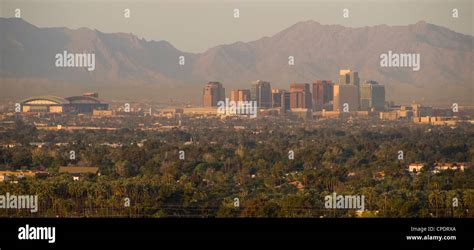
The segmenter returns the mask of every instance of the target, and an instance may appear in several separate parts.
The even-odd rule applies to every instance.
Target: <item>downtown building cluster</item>
[[[256,101],[259,110],[276,110],[281,113],[291,112],[296,113],[321,112],[334,112],[381,111],[385,111],[385,86],[377,83],[376,81],[366,81],[361,84],[358,72],[350,70],[340,70],[338,81],[334,84],[332,80],[316,80],[312,84],[306,83],[291,83],[288,90],[272,88],[270,82],[259,80],[251,82],[250,89],[236,89],[230,91],[229,100],[236,102]],[[203,107],[210,108],[218,106],[219,101],[224,101],[226,98],[225,89],[222,83],[218,82],[208,82],[203,89]]]

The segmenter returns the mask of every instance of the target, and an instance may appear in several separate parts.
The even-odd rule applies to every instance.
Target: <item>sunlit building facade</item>
[[[293,109],[299,108],[302,109],[307,109],[311,110],[312,108],[312,98],[310,90],[310,85],[306,83],[294,83],[290,85],[290,108]]]
[[[334,85],[331,80],[318,80],[312,83],[312,93],[313,111],[320,111],[324,109],[327,110],[332,110],[333,92]]]
[[[230,94],[230,100],[232,101],[239,102],[250,101],[251,93],[250,95],[250,90],[246,89],[239,89],[237,90],[232,90]]]
[[[225,99],[225,89],[221,83],[219,82],[208,82],[205,86],[203,90],[203,106],[206,107],[216,107],[219,101],[224,101]]]

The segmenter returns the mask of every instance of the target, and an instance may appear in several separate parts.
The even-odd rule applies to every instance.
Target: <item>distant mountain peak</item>
[[[129,91],[121,90],[115,86],[157,86],[157,92],[143,90],[140,94],[169,98],[168,88],[175,92],[173,98],[191,98],[200,99],[202,85],[209,80],[220,81],[230,90],[234,88],[249,88],[250,82],[256,79],[266,79],[272,83],[272,87],[287,88],[291,82],[311,82],[318,79],[337,80],[339,69],[348,68],[359,70],[360,79],[377,81],[387,87],[387,99],[430,99],[438,101],[472,100],[472,73],[474,53],[474,37],[421,21],[411,25],[399,26],[378,25],[369,27],[355,28],[323,24],[313,20],[299,22],[271,36],[248,42],[237,42],[213,47],[202,53],[194,54],[180,51],[167,41],[147,41],[129,33],[106,33],[86,28],[73,29],[61,28],[38,28],[21,19],[9,18],[0,18],[0,25],[5,34],[0,37],[0,45],[2,60],[10,63],[1,65],[0,76],[18,80],[32,79],[30,85],[2,81],[0,96],[24,95],[34,90],[45,90],[42,94],[57,90],[60,83],[72,83],[75,89],[83,85],[108,86],[116,93],[130,95]],[[54,54],[64,50],[79,51],[94,51],[96,55],[96,70],[92,72],[74,69],[57,70],[53,65]],[[421,57],[421,70],[417,72],[404,68],[380,68],[380,54],[388,51],[399,53],[419,53]],[[52,89],[36,87],[40,78],[43,82],[52,82]],[[295,66],[288,67],[288,56],[294,56]],[[181,91],[176,92],[177,86],[186,86],[187,95]],[[185,65],[178,65],[179,58],[185,54]],[[447,82],[451,88],[446,90]],[[134,87],[134,92],[141,89]]]

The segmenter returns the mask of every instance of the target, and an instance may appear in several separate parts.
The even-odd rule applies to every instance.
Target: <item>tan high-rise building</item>
[[[358,72],[347,69],[341,69],[339,73],[339,84],[348,84],[355,85],[359,86],[360,80],[358,73]]]
[[[310,90],[310,85],[306,83],[295,83],[290,85],[290,108],[292,109],[299,108],[312,110],[312,98]]]
[[[350,112],[355,111],[359,111],[360,107],[359,88],[360,79],[359,78],[358,72],[347,69],[342,69],[339,73],[339,80],[338,84],[334,85],[333,94],[333,111],[337,111],[342,112],[346,111]],[[345,110],[345,106],[347,109]]]
[[[203,106],[206,107],[216,107],[219,101],[224,101],[225,99],[225,89],[221,83],[219,82],[208,82],[205,86],[203,90]]]
[[[232,90],[230,94],[230,100],[232,101],[239,102],[250,101],[250,90],[246,89],[239,89],[237,90]]]
[[[348,111],[346,112],[359,111],[359,103],[358,86],[349,84],[336,84],[334,86],[333,109],[333,111],[337,111],[341,112]],[[345,110],[345,106],[347,109]]]

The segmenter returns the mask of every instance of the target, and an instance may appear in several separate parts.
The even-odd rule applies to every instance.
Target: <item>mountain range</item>
[[[71,95],[86,91],[97,91],[107,99],[167,101],[171,99],[199,103],[204,84],[209,81],[219,81],[223,83],[228,94],[234,88],[250,88],[250,82],[258,79],[270,81],[273,87],[288,89],[291,82],[308,83],[320,79],[337,80],[339,69],[352,69],[359,72],[361,80],[374,80],[386,86],[387,99],[402,102],[420,101],[429,103],[474,102],[473,76],[474,62],[474,37],[456,32],[443,27],[421,21],[415,24],[403,26],[378,25],[369,27],[351,28],[338,25],[323,25],[315,21],[305,21],[297,23],[271,36],[248,42],[239,42],[213,47],[202,53],[189,53],[181,51],[166,41],[151,41],[126,33],[105,33],[88,28],[70,29],[62,27],[54,28],[39,28],[19,18],[0,18],[0,78],[0,98],[19,98],[35,95],[53,94],[58,95]],[[55,68],[55,55],[65,50],[74,53],[95,52],[95,71],[89,71],[84,68]],[[396,53],[419,53],[421,60],[420,71],[414,71],[410,68],[380,67],[380,55],[389,51]],[[295,65],[288,65],[288,56],[294,56]],[[184,56],[185,65],[178,64],[180,56]]]

